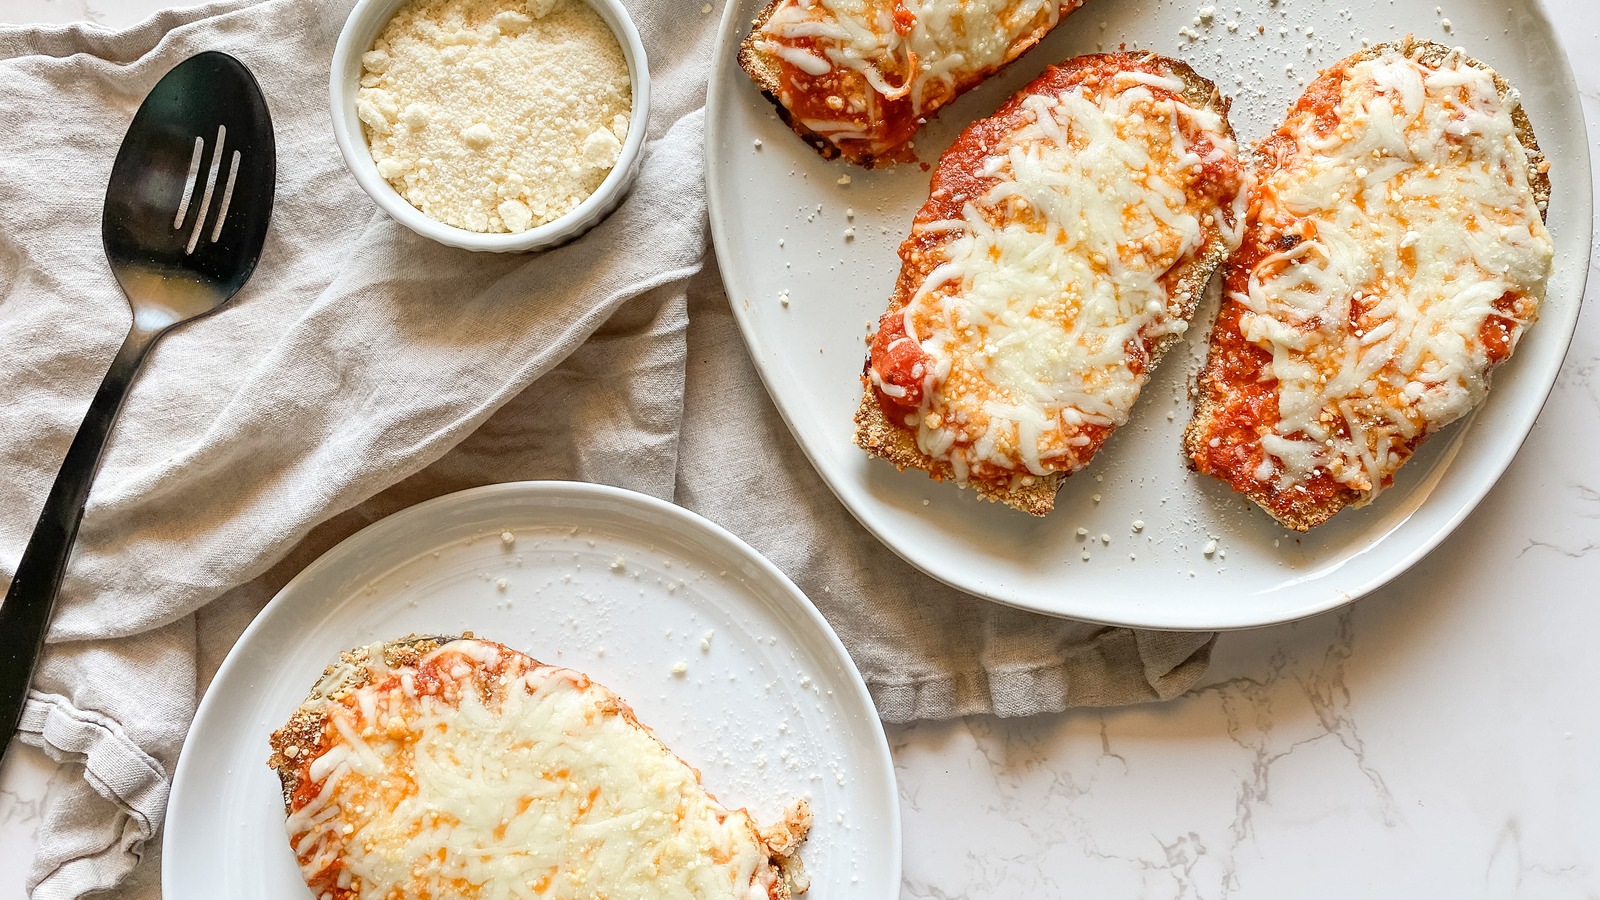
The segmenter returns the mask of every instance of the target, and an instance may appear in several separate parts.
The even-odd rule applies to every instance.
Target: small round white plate
[[[1537,0],[1440,0],[1433,2],[1276,0],[1218,4],[1211,0],[1092,0],[1015,63],[940,112],[916,138],[917,155],[932,164],[967,124],[992,112],[1050,63],[1101,50],[1151,50],[1188,61],[1233,101],[1230,117],[1240,139],[1252,143],[1268,135],[1316,72],[1372,42],[1395,41],[1408,34],[1464,48],[1517,86],[1556,185],[1547,216],[1557,258],[1540,318],[1496,376],[1490,398],[1473,416],[1433,437],[1371,507],[1343,512],[1306,536],[1287,531],[1219,481],[1187,471],[1179,437],[1193,409],[1186,392],[1204,356],[1217,296],[1201,306],[1185,340],[1155,371],[1128,423],[1112,437],[1090,466],[1066,481],[1049,516],[1039,520],[869,457],[852,443],[852,418],[860,398],[865,334],[882,313],[899,272],[897,248],[928,191],[929,174],[913,164],[875,172],[821,159],[788,130],[736,63],[736,52],[763,0],[728,0],[709,88],[707,116],[708,199],[713,239],[730,301],[756,367],[797,441],[841,501],[878,539],[925,573],[969,593],[1039,612],[1134,627],[1211,630],[1265,625],[1326,611],[1381,586],[1438,545],[1471,511],[1511,462],[1553,384],[1576,323],[1592,237],[1589,154],[1579,97],[1561,46]]]
[[[179,760],[166,821],[162,875],[165,900],[288,900],[309,895],[288,844],[277,776],[266,765],[269,732],[282,724],[341,650],[415,633],[443,634],[467,632],[506,644],[544,662],[579,669],[623,696],[666,745],[703,773],[703,784],[727,806],[748,808],[762,821],[774,821],[788,798],[808,797],[816,820],[801,857],[812,879],[811,897],[878,899],[899,896],[900,863],[898,802],[887,742],[864,684],[839,640],[805,596],[776,568],[728,532],[689,511],[636,493],[584,483],[526,482],[483,487],[435,499],[381,520],[338,545],[290,582],[264,609],[229,654],[202,701]]]

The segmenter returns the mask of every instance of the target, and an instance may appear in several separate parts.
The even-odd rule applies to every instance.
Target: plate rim
[[[724,96],[724,82],[740,82],[727,71],[736,66],[735,51],[741,39],[744,6],[759,0],[728,0],[719,25],[707,90],[704,161],[711,242],[725,293],[751,361],[771,401],[809,463],[836,498],[874,538],[920,572],[956,590],[1003,605],[1051,616],[1107,625],[1165,631],[1237,631],[1283,624],[1338,609],[1380,588],[1407,571],[1443,543],[1478,506],[1505,473],[1525,443],[1550,396],[1571,347],[1589,284],[1590,266],[1580,263],[1575,297],[1568,315],[1553,322],[1541,316],[1540,325],[1559,331],[1560,352],[1550,354],[1531,397],[1513,419],[1520,435],[1478,458],[1486,473],[1455,495],[1456,509],[1408,552],[1358,585],[1329,590],[1321,596],[1266,617],[1248,615],[1187,621],[1180,616],[1133,614],[1119,617],[1098,616],[1043,606],[1003,587],[974,579],[962,580],[931,568],[887,533],[888,525],[866,499],[858,505],[830,475],[811,439],[805,438],[773,384],[751,314],[734,296],[728,282],[733,242],[724,218],[725,188],[721,178],[723,145],[729,145],[717,111],[730,100]],[[1522,5],[1537,18],[1537,27],[1559,54],[1553,61],[1559,89],[1579,113],[1577,149],[1572,160],[1576,173],[1573,218],[1586,247],[1594,242],[1593,156],[1587,140],[1582,101],[1565,43],[1556,32],[1544,0],[1522,0]],[[1482,404],[1456,425],[1470,426]],[[1390,539],[1393,529],[1379,537],[1372,546]],[[1417,510],[1434,501],[1431,492]]]
[[[244,665],[245,649],[258,631],[270,626],[268,612],[290,601],[292,593],[349,554],[350,548],[384,538],[388,533],[405,527],[410,520],[425,518],[434,508],[505,495],[522,497],[534,502],[559,496],[610,500],[626,511],[630,505],[668,518],[715,541],[770,579],[825,640],[873,723],[872,755],[880,782],[888,790],[886,831],[892,851],[887,861],[889,881],[898,893],[903,877],[903,837],[897,779],[885,730],[860,670],[836,633],[809,598],[776,565],[726,528],[691,510],[639,492],[604,484],[559,480],[530,480],[480,485],[431,498],[395,512],[369,524],[338,542],[293,576],[255,615],[229,650],[199,702],[184,739],[172,777],[162,826],[163,850],[176,822],[185,822],[183,811],[194,764],[190,744],[197,727],[215,704],[224,702],[214,686],[237,676],[233,670]],[[160,880],[163,896],[178,897],[176,854],[163,853]]]

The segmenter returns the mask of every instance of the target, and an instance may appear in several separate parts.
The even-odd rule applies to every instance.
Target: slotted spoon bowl
[[[68,451],[0,610],[0,758],[18,728],[32,675],[92,481],[115,418],[142,363],[154,343],[171,328],[219,309],[236,294],[257,266],[269,220],[275,185],[275,144],[267,105],[253,76],[237,59],[219,52],[203,52],[180,63],[162,78],[139,107],[116,157],[107,190],[102,221],[102,240],[109,264],[133,311],[133,325],[105,376]]]

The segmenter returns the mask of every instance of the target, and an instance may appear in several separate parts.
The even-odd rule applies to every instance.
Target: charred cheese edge
[[[546,666],[501,644],[467,638],[415,638],[348,651],[324,676],[286,726],[272,735],[270,764],[280,774],[290,842],[312,894],[321,900],[566,896],[783,900],[807,887],[794,853],[810,825],[809,809],[799,800],[777,826],[762,829],[744,809],[727,810],[702,788],[698,773],[660,744],[620,697],[574,670]]]
[[[823,156],[875,167],[915,159],[909,146],[920,125],[938,109],[1024,53],[1084,0],[772,0],[757,18],[739,53],[740,64],[775,105],[786,123]]]
[[[1535,321],[1552,265],[1553,245],[1543,222],[1549,191],[1546,163],[1514,91],[1490,68],[1442,45],[1410,40],[1365,50],[1322,73],[1288,115],[1283,126],[1256,148],[1260,163],[1243,248],[1228,267],[1224,303],[1213,331],[1195,416],[1185,432],[1185,450],[1197,470],[1220,477],[1291,529],[1308,530],[1347,506],[1364,506],[1384,490],[1424,438],[1468,413],[1487,396],[1491,369],[1509,357],[1525,329]]]
[[[1209,276],[1237,243],[1245,211],[1242,175],[1223,97],[1185,64],[1145,53],[1083,56],[1049,69],[990,118],[972,124],[947,151],[935,172],[930,194],[900,250],[902,271],[869,353],[854,438],[859,446],[902,467],[919,468],[1035,515],[1048,513],[1062,478],[1088,464],[1115,428],[1125,423],[1153,366],[1185,330]]]

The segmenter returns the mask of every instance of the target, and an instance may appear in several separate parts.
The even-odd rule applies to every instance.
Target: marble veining
[[[1338,783],[1337,802],[1316,815],[1328,815],[1334,807],[1358,804],[1385,829],[1402,826],[1405,817],[1382,774],[1368,759],[1344,677],[1357,643],[1353,614],[1346,611],[1311,629],[1319,634],[1302,648],[1278,647],[1258,672],[1208,683],[1167,708],[1071,713],[1057,719],[1014,724],[982,719],[958,725],[920,725],[901,730],[893,744],[897,757],[916,759],[932,744],[945,756],[971,736],[970,763],[983,782],[972,793],[994,790],[1000,798],[986,813],[984,828],[956,828],[961,834],[997,835],[963,854],[973,881],[963,887],[948,863],[917,858],[909,825],[906,891],[912,897],[972,896],[981,892],[980,872],[1013,879],[1036,864],[1039,890],[1048,890],[1054,880],[1046,873],[1093,864],[1095,881],[1124,882],[1135,891],[1115,896],[1166,897],[1227,897],[1242,888],[1241,867],[1260,857],[1260,833],[1281,798],[1280,781],[1297,777],[1290,765],[1311,756],[1319,777]],[[944,820],[947,797],[907,786],[908,820]],[[1155,780],[1172,796],[1163,809],[1133,810],[1129,803]],[[1198,749],[1175,767],[1168,754],[1186,755],[1180,740]],[[935,878],[920,878],[917,862],[932,865]],[[902,766],[908,784],[918,767]],[[1025,824],[1021,830],[1003,824],[1006,819]],[[1130,816],[1144,823],[1128,828]]]
[[[16,790],[0,789],[0,827],[14,828],[31,840],[37,840],[37,826],[42,817],[43,795],[36,796],[25,787],[20,787]]]
[[[1546,818],[1554,807],[1515,809],[1521,798],[1498,797],[1507,785],[1484,784],[1479,790],[1500,811],[1478,822],[1452,821],[1462,797],[1417,777],[1391,716],[1362,714],[1372,700],[1371,672],[1384,661],[1361,637],[1383,621],[1356,609],[1271,631],[1235,636],[1235,660],[1264,659],[1252,672],[1219,678],[1166,706],[1114,711],[1083,711],[1020,723],[981,718],[955,723],[926,723],[895,729],[892,738],[906,811],[906,896],[916,898],[1034,896],[1177,898],[1403,896],[1486,896],[1590,896],[1597,873],[1587,854],[1595,823],[1554,853],[1545,835],[1530,838],[1522,817]]]

